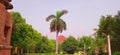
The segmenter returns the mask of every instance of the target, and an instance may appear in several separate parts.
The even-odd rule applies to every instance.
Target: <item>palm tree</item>
[[[58,11],[57,10],[56,15],[49,15],[46,19],[46,21],[52,20],[50,24],[50,31],[52,32],[56,32],[56,54],[58,54],[58,35],[61,31],[61,34],[63,30],[66,30],[66,24],[60,17],[68,12],[67,10],[61,10],[63,11]]]

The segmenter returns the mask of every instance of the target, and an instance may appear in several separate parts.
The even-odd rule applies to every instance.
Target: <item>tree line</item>
[[[112,15],[102,16],[101,17],[100,22],[98,26],[99,28],[96,29],[95,37],[93,38],[90,36],[83,36],[80,38],[74,38],[74,36],[70,36],[67,38],[65,40],[61,45],[59,42],[59,51],[57,52],[61,53],[60,52],[72,54],[76,52],[83,51],[85,48],[87,53],[88,54],[92,55],[95,54],[95,48],[97,47],[99,50],[99,55],[107,54],[105,55],[107,55],[108,50],[107,47],[108,46],[107,43],[107,35],[109,34],[111,38],[111,43],[112,53],[119,52],[120,50],[120,45],[119,41],[120,43],[119,37],[120,39],[120,12],[117,12],[119,13],[113,16]],[[32,25],[26,23],[25,17],[24,19],[19,12],[11,12],[13,19],[13,29],[11,41],[11,45],[13,46],[12,52],[13,54],[22,53],[20,54],[25,53],[48,53],[52,52],[51,53],[55,52],[55,46],[56,40],[52,39],[48,39],[47,36],[45,36],[40,33],[32,27]]]

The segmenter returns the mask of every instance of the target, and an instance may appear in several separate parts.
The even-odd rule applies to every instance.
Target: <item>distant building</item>
[[[59,43],[63,43],[65,39],[65,36],[61,35],[57,37],[59,38],[58,39]]]

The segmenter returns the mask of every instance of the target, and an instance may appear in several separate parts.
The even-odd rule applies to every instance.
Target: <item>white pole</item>
[[[109,35],[107,36],[108,40],[108,51],[109,55],[111,55],[111,47],[110,40],[110,36]]]

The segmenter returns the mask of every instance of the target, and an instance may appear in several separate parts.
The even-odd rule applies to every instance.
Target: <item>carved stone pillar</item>
[[[12,46],[10,46],[10,42],[12,30],[12,17],[8,11],[6,10],[8,9],[12,9],[13,7],[9,2],[11,1],[8,0],[0,0],[0,55],[10,55],[11,53]]]
[[[11,50],[12,46],[0,45],[0,55],[11,55]]]

